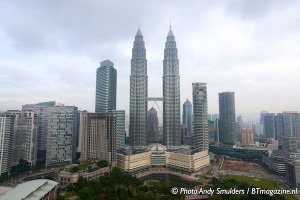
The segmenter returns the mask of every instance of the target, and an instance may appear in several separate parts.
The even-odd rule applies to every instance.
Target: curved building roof
[[[35,179],[37,180],[28,181],[24,183],[18,185],[17,187],[6,192],[4,195],[0,196],[0,200],[39,200],[42,198],[58,185],[58,182],[46,179]]]

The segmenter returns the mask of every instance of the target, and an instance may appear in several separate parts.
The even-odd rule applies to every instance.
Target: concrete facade
[[[199,151],[204,151],[208,150],[208,121],[207,100],[207,90],[206,83],[194,83],[192,84],[193,88],[193,93],[192,91],[193,97],[193,147]]]
[[[14,132],[13,131],[15,119],[15,115],[14,115],[10,113],[0,113],[0,176],[2,173],[9,172],[10,170],[12,165],[13,155],[13,136]]]
[[[112,112],[104,113],[89,113],[86,111],[81,112],[81,124],[80,128],[81,144],[81,156],[80,160],[83,161],[90,159],[94,159],[105,160],[109,162],[112,166],[116,166],[116,114]]]

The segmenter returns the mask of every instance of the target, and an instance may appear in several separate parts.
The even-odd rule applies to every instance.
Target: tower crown
[[[137,37],[138,35],[142,36],[142,33],[139,27],[138,30],[136,34]]]
[[[173,32],[171,28],[171,25],[167,36],[167,41],[175,41],[175,37]]]
[[[168,36],[174,36],[173,32],[171,28],[171,26],[168,33]]]

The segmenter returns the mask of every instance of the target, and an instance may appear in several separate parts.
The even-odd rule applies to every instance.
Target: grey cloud
[[[245,75],[236,76],[233,72],[256,66],[262,66],[276,58],[280,58],[282,62],[288,64],[287,57],[292,62],[298,62],[297,57],[299,50],[299,13],[295,11],[300,4],[296,1],[255,1],[251,0],[241,1],[196,1],[188,2],[179,0],[171,1],[161,1],[157,0],[140,2],[139,0],[127,1],[69,1],[65,0],[43,1],[10,1],[0,3],[0,33],[4,33],[0,41],[0,59],[10,61],[5,63],[0,63],[0,92],[1,110],[9,109],[15,105],[55,99],[63,103],[77,106],[92,111],[94,107],[95,89],[95,73],[100,61],[108,59],[115,63],[115,67],[118,71],[118,108],[128,111],[129,95],[130,57],[135,33],[139,24],[143,33],[147,51],[149,84],[149,96],[162,96],[162,66],[164,44],[168,30],[170,19],[172,20],[172,28],[176,38],[179,53],[181,82],[181,99],[191,98],[191,85],[192,81],[207,82],[209,95],[209,106],[210,112],[217,112],[217,93],[223,90],[235,90],[242,101],[238,103],[240,112],[249,111],[248,106],[252,101],[256,104],[260,103],[249,96],[256,93],[264,97],[260,105],[253,105],[250,111],[259,109],[269,103],[267,99],[276,98],[276,91],[266,92],[252,82],[272,84],[277,74],[270,70],[268,78],[264,78],[267,73],[249,71],[249,82]],[[222,36],[227,27],[237,29],[242,35],[227,38]],[[291,77],[291,72],[287,72],[280,80],[290,79],[283,88],[299,83]],[[245,48],[232,48],[234,42],[245,46]],[[276,109],[283,105],[284,99],[280,99],[280,103],[276,104]],[[291,106],[296,107],[297,103],[291,100]],[[252,88],[250,92],[244,90],[248,87]],[[286,96],[291,91],[287,89]],[[3,43],[4,39],[10,42]]]
[[[235,15],[239,18],[243,20],[243,19],[247,19],[258,20],[269,14],[269,12],[275,10],[280,12],[283,9],[297,2],[297,1],[293,0],[289,0],[285,1],[281,0],[244,0],[242,1],[238,0],[234,0],[232,1],[227,1],[229,2],[227,5],[225,10],[227,14],[231,15]]]

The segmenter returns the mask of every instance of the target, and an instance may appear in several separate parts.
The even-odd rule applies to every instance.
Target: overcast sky
[[[139,25],[143,34],[147,52],[149,96],[162,96],[163,50],[171,21],[178,48],[181,90],[181,104],[187,98],[192,99],[192,82],[207,82],[209,113],[218,113],[218,92],[235,91],[236,113],[258,113],[263,110],[278,112],[290,110],[300,110],[300,5],[300,1],[282,0],[263,0],[189,1],[175,0],[163,1],[159,0],[145,1],[136,0],[118,1],[105,0],[85,1],[81,0],[17,1],[0,1],[0,110],[21,109],[22,104],[53,100],[93,112],[95,105],[95,91],[96,71],[101,61],[108,59],[114,62],[118,75],[117,109],[125,109],[128,115],[129,103],[129,84],[131,52],[135,35]]]

